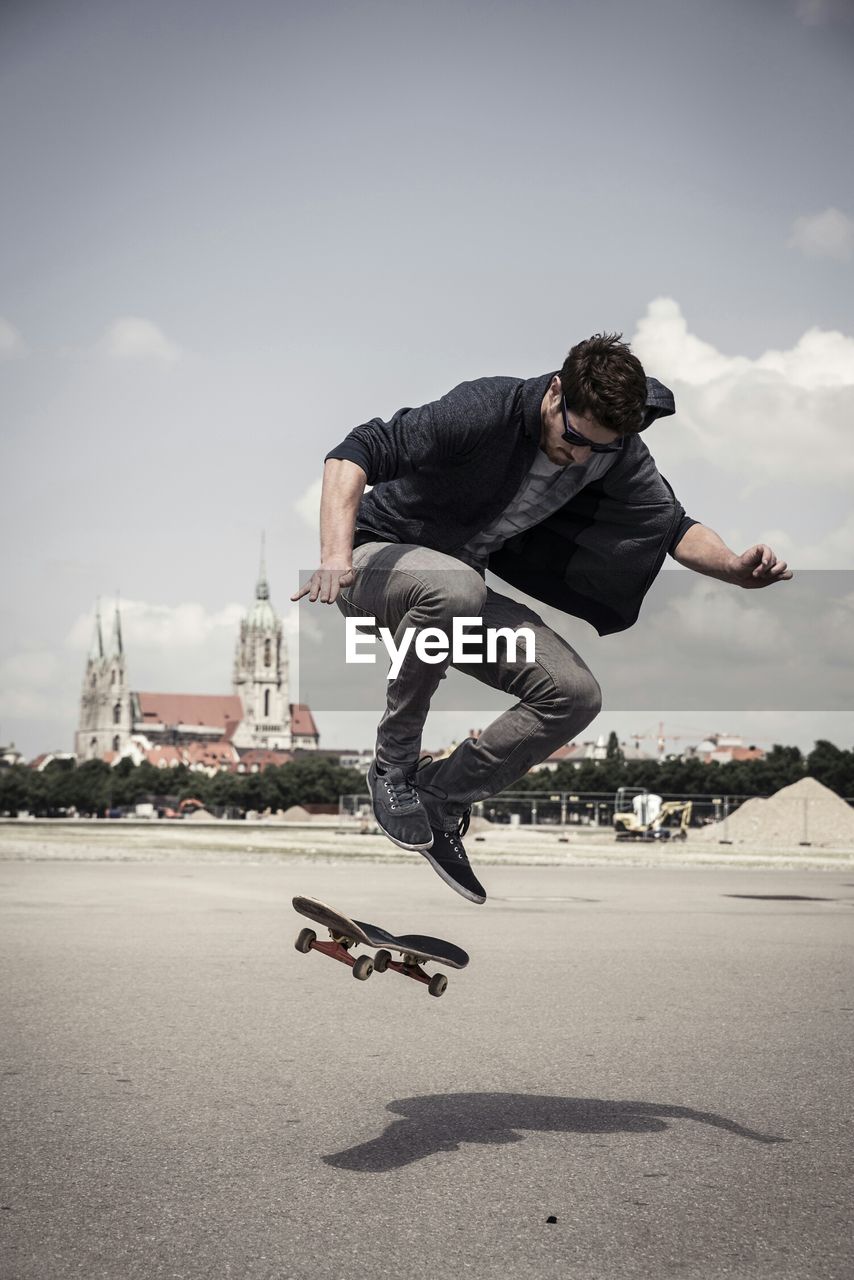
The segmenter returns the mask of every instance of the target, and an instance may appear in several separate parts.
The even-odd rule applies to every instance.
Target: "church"
[[[236,644],[231,694],[157,693],[130,689],[119,607],[115,609],[109,643],[105,645],[99,608],[96,612],[93,639],[83,680],[75,752],[78,762],[99,758],[113,764],[126,757],[138,763],[144,760],[161,767],[182,765],[212,773],[223,769],[244,772],[290,761],[296,751],[318,749],[319,735],[308,705],[288,703],[288,658],[282,623],[271,604],[263,553],[253,606],[242,621]]]

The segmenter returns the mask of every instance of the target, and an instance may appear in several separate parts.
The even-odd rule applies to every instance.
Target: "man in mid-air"
[[[487,896],[470,866],[462,841],[472,805],[503,790],[583,730],[601,710],[601,688],[579,654],[529,607],[486,587],[486,569],[526,595],[591,623],[601,636],[631,627],[667,553],[685,567],[744,588],[764,588],[793,576],[764,543],[736,555],[714,531],[687,516],[640,437],[655,419],[675,413],[673,397],[616,335],[595,335],[572,348],[560,371],[526,379],[493,376],[462,384],[437,401],[356,426],[326,457],[321,493],[321,564],[293,598],[337,604],[346,617],[373,618],[400,639],[408,628],[452,631],[454,618],[480,618],[485,628],[531,629],[535,639],[535,657],[500,643],[490,660],[458,668],[518,699],[476,738],[463,741],[446,760],[420,762],[422,732],[432,697],[451,660],[423,662],[410,644],[397,677],[391,680],[368,779],[376,821],[395,845],[422,853],[445,881],[469,901],[482,904]]]

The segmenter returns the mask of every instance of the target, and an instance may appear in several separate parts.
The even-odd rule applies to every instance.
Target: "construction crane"
[[[661,720],[656,727],[640,732],[631,733],[629,736],[635,741],[635,745],[639,748],[640,741],[656,741],[658,760],[663,760],[666,753],[666,742],[692,741],[710,738],[715,735],[706,729],[688,729],[680,733],[665,732],[665,723]]]

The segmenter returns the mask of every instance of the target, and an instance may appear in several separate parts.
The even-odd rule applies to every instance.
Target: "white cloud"
[[[131,689],[226,694],[232,691],[233,660],[241,620],[248,613],[245,605],[231,602],[218,610],[209,610],[195,601],[173,605],[123,599],[120,606],[128,682]],[[92,638],[94,622],[92,612],[77,617],[65,637],[64,652],[72,687],[79,688]],[[114,610],[113,601],[102,601],[101,616],[105,650],[110,651]]]
[[[665,713],[672,709],[708,708],[774,711],[797,710],[852,712],[854,650],[850,643],[854,601],[850,574],[796,573],[795,579],[757,591],[745,591],[714,581],[677,573],[662,573],[653,588],[634,629],[608,638],[598,646],[592,665],[606,695],[606,706],[623,710],[634,708]]]
[[[160,650],[164,652],[199,649],[224,630],[235,639],[240,621],[247,611],[243,605],[232,603],[215,612],[209,612],[200,604],[192,602],[174,606],[122,599],[120,609],[124,646],[129,655],[145,649]],[[66,645],[81,652],[89,650],[94,624],[93,614],[88,613],[78,616],[67,635]],[[101,607],[102,627],[105,645],[109,645],[114,609],[114,605]]]
[[[795,347],[787,351],[768,350],[755,361],[755,368],[778,373],[794,386],[809,390],[824,388],[854,386],[854,339],[839,332],[811,328],[799,340]]]
[[[672,298],[660,297],[650,303],[645,317],[641,319],[631,345],[642,361],[655,362],[663,368],[667,376],[695,385],[701,385],[750,368],[750,361],[743,357],[727,357],[713,347],[688,331],[687,323],[677,302]]]
[[[289,647],[291,666],[293,671],[298,660],[298,645],[307,641],[320,642],[325,634],[322,625],[324,612],[329,606],[306,602],[305,597],[300,603],[292,604],[286,614],[281,615],[284,635]]]
[[[23,357],[28,353],[28,349],[17,329],[4,317],[0,316],[0,359],[14,359]]]
[[[111,323],[96,345],[96,351],[112,359],[124,361],[152,360],[164,363],[174,363],[181,355],[180,349],[168,339],[155,324],[144,318],[128,316],[119,318]]]
[[[790,565],[798,569],[821,570],[854,570],[854,511],[839,526],[815,541],[799,546],[790,535],[779,529],[773,529],[761,534],[758,540],[769,544],[778,555],[787,560]]]
[[[831,207],[820,213],[798,217],[794,221],[788,246],[798,249],[808,256],[831,258],[840,261],[849,261],[854,251],[854,220],[835,207]]]
[[[737,590],[725,594],[715,580],[696,581],[688,592],[675,596],[661,612],[653,614],[649,631],[660,640],[660,653],[668,653],[676,646],[690,649],[697,661],[714,659],[715,665],[731,660],[742,663],[765,659],[768,654],[774,654],[777,661],[792,654],[791,641],[780,619],[762,606],[756,592],[747,593]],[[769,591],[787,590],[783,585],[765,588]]]
[[[678,415],[671,439],[677,452],[679,440],[685,441],[695,462],[709,464],[737,477],[744,497],[767,485],[790,482],[848,487],[854,480],[854,450],[851,446],[851,423],[854,418],[854,338],[835,331],[809,329],[790,350],[768,350],[755,359],[727,355],[690,332],[676,300],[660,297],[651,303],[632,341],[633,348],[647,367],[675,390]]]
[[[208,610],[194,602],[170,605],[123,599],[120,604],[127,675],[130,689],[225,694],[232,692],[233,659],[241,621],[248,611],[245,605],[231,602],[218,610]],[[30,737],[32,753],[58,743],[68,750],[77,721],[80,691],[94,628],[93,612],[79,615],[55,649],[14,653],[0,660],[0,732],[21,742]],[[282,617],[290,661],[291,701],[297,693],[298,648],[296,636],[300,630],[303,640],[314,638],[316,620],[309,614],[300,621],[298,609],[293,605]],[[109,653],[115,602],[102,600],[101,613],[104,647]]]
[[[318,530],[322,484],[322,477],[318,477],[294,502],[294,508],[306,524],[314,531]]]
[[[227,692],[231,689],[232,660],[241,622],[248,612],[247,606],[231,602],[219,610],[209,611],[196,602],[169,605],[123,599],[120,603],[123,642],[130,684],[135,689],[153,687],[181,691]],[[285,613],[279,612],[288,649],[291,680],[295,683],[298,664],[298,640],[317,639],[319,634],[316,620],[310,612],[292,604]],[[85,612],[76,618],[65,638],[65,651],[79,655],[81,677],[93,636],[94,614]],[[114,602],[102,602],[101,611],[103,641],[107,651],[110,647],[114,613]]]
[[[316,533],[319,528],[320,511],[323,477],[319,476],[294,502],[293,506],[307,526]],[[366,494],[371,491],[372,486],[366,484],[365,489]]]

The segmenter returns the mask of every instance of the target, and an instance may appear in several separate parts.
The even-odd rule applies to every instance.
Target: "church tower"
[[[233,686],[242,703],[243,718],[232,740],[236,748],[290,749],[292,742],[288,689],[287,655],[283,637],[283,627],[271,604],[265,564],[264,541],[262,537],[261,562],[254,603],[248,615],[242,622],[236,648]]]
[[[75,738],[75,751],[78,761],[101,758],[107,753],[119,753],[131,735],[131,701],[128,687],[119,608],[117,603],[115,611],[109,649],[105,649],[101,622],[100,605],[96,606],[95,625],[82,686],[78,729]]]

